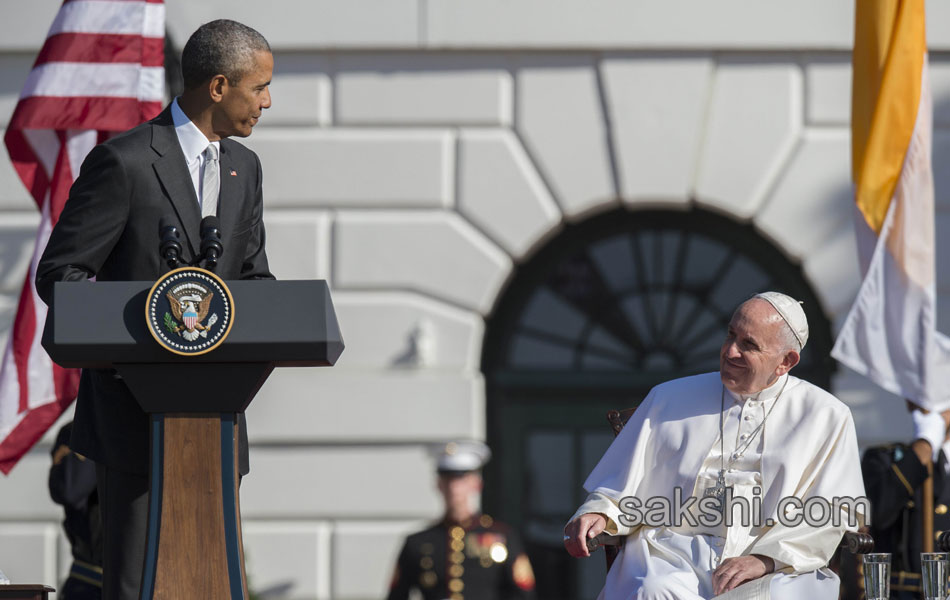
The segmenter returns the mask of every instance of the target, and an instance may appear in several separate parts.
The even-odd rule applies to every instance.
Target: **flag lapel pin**
[[[230,175],[233,176],[237,176],[237,172],[235,170],[231,169],[230,171]]]

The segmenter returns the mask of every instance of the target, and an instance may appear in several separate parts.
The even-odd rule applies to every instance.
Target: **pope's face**
[[[273,71],[273,58],[271,53],[263,50],[255,52],[250,70],[236,83],[225,81],[221,88],[221,99],[218,105],[213,125],[215,131],[221,138],[230,136],[245,137],[250,135],[253,127],[258,122],[263,110],[271,106],[271,98],[269,88]]]
[[[782,330],[785,325],[781,317],[767,301],[754,298],[742,304],[733,316],[720,353],[720,376],[725,387],[736,394],[754,394],[766,388],[798,362],[799,356],[797,352],[791,351],[786,352]]]

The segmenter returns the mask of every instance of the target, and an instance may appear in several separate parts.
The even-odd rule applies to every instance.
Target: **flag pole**
[[[933,462],[929,460],[926,465],[928,474],[922,485],[922,504],[921,508],[922,514],[922,552],[934,552],[934,511]]]

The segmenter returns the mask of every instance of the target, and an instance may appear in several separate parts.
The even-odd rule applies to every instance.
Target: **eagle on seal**
[[[216,315],[212,315],[211,319],[207,326],[201,324],[208,314],[213,296],[213,291],[202,297],[195,292],[177,297],[169,291],[167,295],[174,318],[184,325],[175,328],[175,332],[181,334],[187,341],[194,341],[200,336],[207,337],[207,331],[217,320]]]

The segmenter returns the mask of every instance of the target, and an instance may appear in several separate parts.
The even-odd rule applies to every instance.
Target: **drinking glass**
[[[870,553],[864,555],[863,567],[866,596],[866,600],[889,600],[890,594],[890,577],[891,557],[891,553]]]
[[[948,589],[950,572],[950,555],[945,552],[933,552],[929,553],[921,553],[921,571],[924,600],[946,600],[949,593]]]

